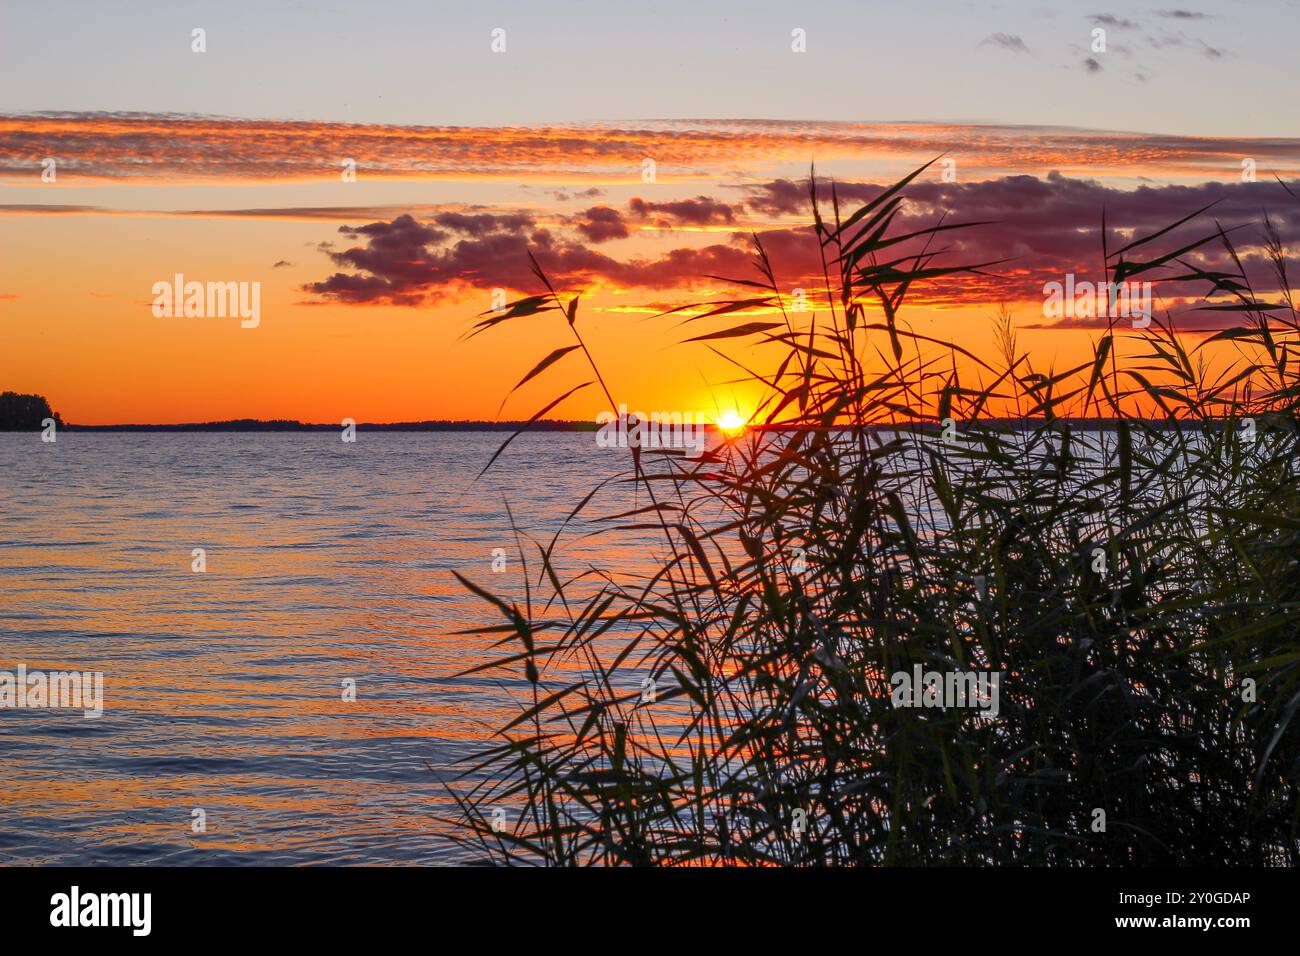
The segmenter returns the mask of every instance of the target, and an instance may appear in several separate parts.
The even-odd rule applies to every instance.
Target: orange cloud
[[[39,175],[41,159],[56,158],[60,180],[228,181],[313,180],[338,176],[344,159],[355,160],[358,175],[373,178],[554,178],[581,174],[590,182],[635,180],[641,175],[643,159],[654,159],[658,176],[666,180],[758,174],[778,166],[818,161],[893,162],[948,153],[958,158],[965,175],[1058,171],[1134,177],[1219,178],[1240,171],[1243,157],[1254,159],[1261,168],[1290,176],[1300,169],[1300,138],[1215,138],[1104,132],[1063,128],[917,123],[849,123],[781,121],[660,121],[629,126],[610,123],[498,128],[395,126],[234,119],[131,113],[37,113],[0,116],[0,176],[23,178]]]

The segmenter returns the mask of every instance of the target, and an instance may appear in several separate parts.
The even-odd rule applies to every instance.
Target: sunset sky
[[[513,297],[540,292],[526,265],[530,248],[562,290],[583,293],[580,320],[618,398],[646,410],[750,411],[756,396],[701,345],[673,346],[686,333],[652,314],[682,303],[738,294],[707,275],[752,278],[746,236],[760,235],[786,288],[815,287],[816,245],[806,227],[809,163],[853,204],[941,153],[956,162],[954,183],[934,167],[917,180],[902,230],[938,220],[993,222],[950,240],[953,260],[1009,259],[990,276],[918,291],[909,316],[914,328],[978,348],[988,342],[990,317],[1004,301],[1042,364],[1077,362],[1097,334],[1094,321],[1053,323],[1042,316],[1042,284],[1070,272],[1101,279],[1101,210],[1114,229],[1156,228],[1211,202],[1225,227],[1272,215],[1287,239],[1300,240],[1300,208],[1276,182],[1299,178],[1297,2],[1222,2],[1121,12],[1069,3],[743,3],[712,13],[697,4],[489,3],[61,5],[6,1],[0,11],[0,389],[41,393],[71,423],[178,422],[250,417],[328,422],[492,418],[509,389],[549,348],[569,342],[555,313],[458,342],[499,287]],[[152,286],[180,273],[190,280],[261,282],[261,325],[243,330],[237,318],[154,318]],[[499,417],[526,418],[579,373],[565,365],[513,396]],[[593,391],[556,408],[551,417],[592,419],[607,403]],[[206,53],[192,52],[192,29],[206,30]],[[792,51],[792,30],[805,30],[807,53]],[[1253,225],[1239,238],[1249,254],[1259,238]],[[41,181],[45,158],[55,159],[56,181]],[[505,29],[505,53],[491,50],[495,28]],[[1093,52],[1093,30],[1106,30],[1106,51]],[[355,160],[356,182],[340,175]]]

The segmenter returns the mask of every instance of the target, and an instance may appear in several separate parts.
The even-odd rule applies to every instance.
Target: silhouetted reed
[[[821,245],[825,282],[811,311],[794,311],[757,236],[754,277],[737,277],[744,297],[674,311],[765,392],[752,429],[698,459],[634,450],[627,464],[640,501],[606,525],[658,528],[666,557],[651,578],[633,586],[606,574],[562,582],[551,561],[562,537],[522,547],[527,598],[521,603],[460,578],[500,620],[477,632],[499,636],[500,656],[482,670],[526,675],[533,693],[453,788],[462,811],[457,837],[498,863],[670,865],[693,864],[1295,864],[1300,858],[1297,839],[1300,682],[1300,485],[1297,481],[1298,322],[1279,233],[1266,221],[1264,246],[1282,286],[1278,303],[1258,298],[1229,235],[1211,224],[1190,243],[1169,241],[1204,218],[1204,211],[1102,252],[1112,280],[1192,284],[1232,326],[1190,344],[1168,315],[1143,330],[1101,329],[1089,360],[1068,370],[1041,369],[1018,345],[1009,315],[995,320],[988,355],[919,334],[900,317],[908,294],[924,282],[957,282],[994,264],[945,265],[938,246],[949,231],[978,225],[941,223],[901,236],[892,227],[915,172],[846,217],[811,177],[812,227]],[[997,718],[968,707],[895,707],[891,679],[920,665],[924,673],[1000,672]],[[591,364],[591,381],[617,406],[582,338],[577,299],[565,301],[534,264],[542,292],[480,322],[474,332],[555,310],[569,338],[538,363],[530,379],[574,349]],[[728,344],[759,345],[771,355],[746,367],[724,351]],[[1234,271],[1212,271],[1196,251],[1221,248]],[[571,521],[583,521],[591,500],[575,501]]]

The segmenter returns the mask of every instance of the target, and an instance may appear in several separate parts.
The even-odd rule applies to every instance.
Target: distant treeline
[[[341,424],[306,423],[295,420],[240,419],[197,423],[80,425],[63,422],[42,397],[5,392],[0,398],[0,430],[39,429],[44,418],[54,418],[63,430],[125,432],[248,432],[339,431]],[[592,421],[559,420],[517,421],[449,420],[427,420],[412,422],[380,423],[357,423],[356,428],[369,431],[422,432],[511,432],[521,430],[545,432],[577,432],[597,430],[600,426]],[[937,432],[944,430],[941,424],[927,422],[908,423],[875,423],[867,425],[827,427],[755,424],[748,426],[751,430],[798,431],[837,431],[853,427],[874,432],[912,431]],[[1081,431],[1107,430],[1115,427],[1115,418],[1069,418],[1054,419],[1054,425]],[[1000,429],[1030,429],[1042,427],[1046,422],[1041,417],[1028,419],[998,418],[980,418],[981,427]],[[1187,428],[1196,427],[1194,422],[1171,423],[1152,419],[1148,425]],[[970,424],[959,420],[958,427]],[[705,425],[711,431],[717,426]]]
[[[325,424],[305,423],[294,420],[270,420],[240,419],[216,422],[164,424],[68,425],[67,429],[80,431],[161,432],[196,431],[201,432],[267,431],[338,431],[342,424]],[[519,421],[455,421],[433,420],[416,422],[382,423],[359,423],[355,426],[362,431],[444,431],[455,432],[516,431],[528,423]],[[534,431],[594,431],[598,426],[591,421],[535,421],[528,429]]]
[[[533,432],[572,432],[595,431],[602,426],[590,421],[555,420],[521,421],[489,421],[431,420],[416,422],[381,423],[357,423],[357,430],[411,432],[512,432],[522,430]],[[243,419],[217,422],[168,424],[65,425],[65,430],[135,432],[338,431],[342,425],[307,423],[291,420],[264,420]],[[819,426],[765,425],[758,424],[747,426],[750,430],[785,432],[835,432],[855,428],[870,432],[898,432],[913,431],[940,433],[945,426],[930,422],[876,423],[864,425]],[[1051,424],[1057,428],[1068,427],[1076,431],[1102,431],[1116,428],[1116,418],[1055,418]],[[1013,430],[1041,429],[1047,424],[1042,417],[1021,419],[1007,418],[980,418],[979,423],[982,428]],[[1149,426],[1193,430],[1203,425],[1194,421],[1179,421],[1128,419],[1129,422],[1140,421]],[[717,425],[705,424],[706,430],[716,430]],[[957,427],[963,427],[971,422],[957,421]]]
[[[53,412],[48,402],[43,396],[6,391],[0,394],[0,430],[41,430],[46,419],[52,419],[61,426],[63,424],[58,414]]]

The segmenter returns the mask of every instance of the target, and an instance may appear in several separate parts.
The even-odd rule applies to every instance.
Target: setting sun
[[[722,413],[718,419],[718,426],[724,431],[731,433],[735,433],[740,431],[745,427],[746,423],[745,419],[737,412],[733,410]]]

